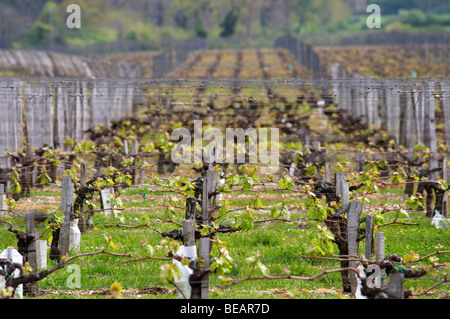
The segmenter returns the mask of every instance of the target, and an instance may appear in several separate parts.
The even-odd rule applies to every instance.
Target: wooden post
[[[136,185],[138,182],[138,174],[140,178],[140,176],[141,168],[137,168],[136,165],[136,164],[138,161],[139,160],[137,155],[138,153],[138,143],[137,138],[133,143],[131,152],[134,156],[134,160],[133,164],[134,168],[133,180],[133,184]]]
[[[5,189],[4,184],[1,184],[0,182],[0,210],[7,210],[6,204],[5,206],[3,203],[6,199]]]
[[[320,160],[320,151],[321,145],[320,141],[315,141],[313,144],[313,151],[315,154],[313,164],[316,164],[316,160],[318,163]],[[317,180],[321,180],[322,178],[321,171],[321,167],[317,166],[316,175]]]
[[[209,222],[208,205],[208,175],[206,170],[203,180],[202,199],[202,224],[207,226]],[[201,238],[199,241],[199,256],[205,259],[205,269],[208,262],[209,267],[209,241],[207,238]],[[208,299],[208,292],[206,288],[209,284],[209,276],[206,272],[201,279],[201,299]],[[205,239],[207,240],[207,246],[205,243]]]
[[[74,135],[74,139],[72,140],[76,141],[75,140],[79,142],[83,139],[83,112],[82,107],[81,90],[80,92],[81,87],[81,83],[77,80],[74,84],[75,102],[74,100],[75,107],[74,128],[75,128]]]
[[[194,197],[190,197],[186,198],[186,214],[185,218],[191,220],[195,220],[195,213],[197,201],[198,200]]]
[[[137,138],[136,140],[134,140],[132,147],[132,151],[131,149],[132,154],[137,155],[139,151],[138,142]]]
[[[86,233],[87,225],[87,217],[85,211],[85,200],[83,200],[80,206],[80,221],[79,225],[81,226],[80,229],[81,233]],[[81,189],[86,188],[86,167],[85,163],[81,163],[80,174],[80,187]]]
[[[386,84],[380,80],[380,84],[378,90],[378,106],[377,104],[378,111],[376,112],[378,116],[378,121],[379,127],[383,129],[383,130],[387,130],[387,121],[388,113],[387,109],[386,88]]]
[[[450,83],[448,82],[441,82],[441,84],[442,106],[444,117],[444,124],[445,142],[446,146],[450,146]]]
[[[409,85],[405,87],[403,94],[403,99],[402,103],[404,108],[404,111],[402,116],[403,118],[401,122],[402,124],[402,144],[406,146],[410,150],[414,150],[415,142],[415,128],[414,113],[412,93],[411,87]]]
[[[377,263],[382,261],[385,257],[385,249],[384,236],[384,232],[376,232],[375,235],[375,260]],[[381,279],[381,284],[385,284],[385,270],[383,269],[382,268],[380,273]]]
[[[77,83],[74,81],[68,81],[64,92],[64,104],[63,109],[65,117],[65,121],[64,126],[65,130],[64,133],[64,137],[70,138],[75,142],[77,138],[78,131],[76,127],[77,121],[77,115],[79,114],[80,106],[78,103],[79,102],[78,95],[76,91],[77,87]],[[66,150],[68,150],[68,146],[66,144]]]
[[[356,170],[357,172],[361,172],[364,171],[364,160],[365,158],[364,153],[357,153],[356,156]]]
[[[355,113],[354,113],[357,117],[362,118],[366,123],[367,121],[367,116],[365,104],[364,94],[363,89],[365,80],[361,76],[357,75],[354,75],[353,77],[360,80],[355,86],[354,90],[355,94]]]
[[[201,208],[202,216],[202,224],[206,224],[207,226],[209,217],[208,214],[208,175],[206,170],[203,177],[202,194],[202,210]]]
[[[423,144],[424,142],[424,96],[424,92],[419,89],[414,89],[412,93],[413,95],[413,100],[414,112],[416,132],[416,140],[417,144]]]
[[[71,216],[73,209],[73,184],[71,175],[67,175],[62,177],[62,187],[61,206],[61,210],[64,215],[64,221],[61,226],[60,233],[60,251],[62,257],[69,254],[70,227]]]
[[[94,80],[92,87],[91,102],[92,108],[91,106],[90,127],[96,127],[102,124],[108,124],[107,117],[107,112],[103,112],[105,104],[107,106],[108,88],[108,83],[103,80]]]
[[[375,126],[381,127],[382,123],[382,119],[380,118],[379,109],[379,102],[381,98],[380,97],[380,91],[379,87],[376,87],[376,90],[374,87],[373,92],[373,102],[372,102],[374,107],[373,108],[373,122]],[[378,86],[378,83],[376,83],[374,84]]]
[[[125,112],[127,116],[131,116],[133,112],[133,99],[134,89],[133,84],[129,83],[131,84],[127,84],[126,91],[126,101],[125,108],[126,108]]]
[[[26,119],[25,124],[27,130],[26,139],[27,137],[26,153],[26,157],[29,158],[32,156],[32,147],[38,147],[42,145],[42,134],[41,130],[44,124],[37,118],[42,114],[42,110],[40,110],[39,89],[28,85],[24,85],[23,90],[24,88],[25,103],[26,107],[25,114]]]
[[[327,183],[331,183],[331,174],[330,165],[327,163],[325,163],[325,182]]]
[[[0,169],[9,169],[11,166],[11,161],[5,153],[5,150],[13,151],[22,148],[23,144],[23,137],[22,104],[22,94],[21,92],[22,88],[20,80],[14,79],[9,80],[0,80],[0,96],[2,97],[0,100],[0,111],[2,122],[0,126]]]
[[[367,215],[366,218],[365,237],[365,259],[369,261],[370,260],[372,256],[373,236],[373,215]]]
[[[214,208],[215,204],[215,200],[216,196],[211,196],[213,197],[209,198],[209,195],[217,190],[218,176],[218,171],[207,170],[207,176],[208,184],[207,182],[208,196],[208,207],[209,209]],[[209,215],[208,218],[209,220]]]
[[[345,179],[345,172],[336,172],[335,174],[335,178],[336,196],[340,198],[341,207],[340,210],[342,212],[346,210],[347,210],[348,206],[349,198],[349,188],[348,184]]]
[[[123,147],[123,151],[124,155],[128,155],[128,141],[125,139],[123,142],[124,146]]]
[[[10,160],[4,151],[4,150],[8,148],[8,126],[9,124],[7,119],[2,119],[2,122],[0,126],[0,169],[5,169],[9,168],[10,164]],[[8,115],[8,91],[6,88],[7,82],[4,80],[0,80],[0,95],[5,97],[0,100],[0,113]]]
[[[64,95],[66,88],[62,83],[58,83],[55,90],[56,94],[56,100],[53,119],[54,117],[54,146],[57,148],[63,148],[65,144],[63,144],[65,132],[65,124],[64,117],[65,119],[64,109],[65,97]]]
[[[305,142],[305,147],[309,149],[310,149],[310,139],[309,132],[304,136]]]
[[[442,106],[444,117],[444,125],[445,141],[446,147],[450,145],[450,82],[440,82],[441,88]],[[443,161],[443,179],[446,181],[447,185],[450,185],[450,175],[448,172],[448,167],[447,162],[450,157],[450,153],[447,153]],[[443,211],[445,214],[446,219],[448,215],[448,194],[446,191],[444,194],[444,204]]]
[[[81,108],[81,114],[82,122],[81,126],[82,136],[81,134],[82,139],[88,139],[88,135],[85,131],[89,129],[89,120],[90,122],[89,113],[89,99],[88,88],[88,84],[86,80],[82,80],[80,83]]]
[[[145,174],[144,176],[145,170],[142,168],[140,168],[139,171],[139,182],[138,180],[139,186],[142,186],[144,182],[144,178]]]
[[[321,144],[320,141],[315,141],[313,144],[313,150],[318,151],[316,152],[320,151]]]
[[[209,277],[210,255],[210,239],[205,237],[204,238],[200,238],[199,242],[199,246],[200,256],[204,261],[204,270],[207,271],[202,278],[201,283],[201,299],[208,299],[209,289]]]
[[[341,189],[342,186],[341,183],[342,180],[345,180],[345,172],[336,172],[335,175],[335,186],[336,196],[340,196],[341,192],[342,192]]]
[[[442,178],[449,186],[449,181],[450,177],[448,173],[448,167],[447,162],[448,164],[447,156],[444,156],[442,164]],[[445,218],[447,218],[448,214],[448,193],[446,190],[443,195],[442,208],[442,212]]]
[[[388,291],[389,296],[395,299],[404,299],[404,288],[403,290],[404,282],[404,276],[403,274],[398,272],[394,272],[389,275],[389,285],[388,283],[389,293]]]
[[[367,123],[370,130],[374,125],[378,125],[377,110],[378,112],[377,103],[378,103],[377,90],[375,87],[376,83],[375,83],[371,80],[367,84],[367,90],[365,96],[366,100],[367,114]]]
[[[330,75],[332,80],[331,83],[334,100],[334,104],[340,106],[341,104],[341,98],[342,98],[341,94],[340,87],[342,84],[337,81],[339,78],[339,72],[340,67],[339,63],[333,63],[330,67]]]
[[[185,247],[194,246],[196,245],[195,236],[195,227],[196,223],[195,216],[195,212],[197,199],[193,197],[188,197],[186,200],[186,218],[183,222],[183,244]],[[194,267],[194,273],[190,276],[189,281],[191,288],[191,292],[190,299],[202,299],[202,288],[201,286],[203,282],[201,282],[202,277],[203,273],[201,268],[197,267]]]
[[[357,201],[352,201],[349,205],[347,217],[347,233],[348,253],[351,258],[359,258],[359,245],[357,240],[360,226],[360,218],[362,210],[363,202],[359,200]],[[355,272],[350,272],[350,281],[352,294],[356,292],[357,284],[357,280]],[[348,266],[354,268],[358,267],[356,261],[350,261]]]
[[[385,256],[385,251],[384,236],[384,232],[376,232],[375,235],[375,258],[376,262],[378,262],[384,260]]]
[[[205,170],[203,180],[202,205],[202,225],[209,225],[209,213],[208,209],[210,204],[209,195],[210,191],[217,183],[217,173],[209,170],[212,166],[211,164],[208,164],[208,169]],[[203,258],[205,263],[204,268],[205,272],[201,279],[201,299],[208,299],[209,289],[209,275],[210,251],[210,238],[201,238],[199,241],[199,255]],[[214,175],[216,178],[214,181]]]
[[[436,133],[435,118],[434,83],[435,82],[429,81],[425,83],[425,103],[424,126],[424,143],[430,150],[430,155],[429,168],[434,169],[439,167],[438,158]],[[437,171],[430,174],[430,179],[435,181],[438,179],[439,173]]]
[[[35,239],[30,242],[26,254],[26,259],[29,264],[34,272],[37,272],[37,264],[36,245],[36,241]],[[26,230],[27,234],[31,234],[31,235],[35,236],[35,224],[34,219],[35,215],[32,213],[26,215]],[[24,290],[25,294],[33,296],[37,295],[39,292],[39,286],[37,281],[31,282],[25,285]]]
[[[195,238],[195,220],[193,219],[185,219],[183,222],[183,245],[186,247],[190,246],[194,246],[196,245]]]
[[[350,110],[352,105],[351,85],[349,82],[345,81],[343,81],[343,83],[342,90],[343,88],[342,97],[342,104],[339,106],[346,110]]]

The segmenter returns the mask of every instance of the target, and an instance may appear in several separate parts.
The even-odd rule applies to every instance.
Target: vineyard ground
[[[164,83],[157,85],[148,84],[136,90],[138,117],[144,119],[157,115],[161,125],[148,131],[139,142],[141,146],[157,145],[184,115],[190,124],[192,118],[201,118],[204,124],[222,128],[227,127],[231,120],[239,119],[240,112],[249,111],[241,105],[250,106],[250,97],[260,104],[255,126],[270,126],[289,103],[295,106],[291,114],[296,131],[281,137],[299,142],[298,133],[305,123],[297,117],[305,117],[312,133],[311,138],[325,137],[329,140],[346,137],[332,117],[327,117],[315,107],[321,97],[319,85],[306,85],[300,90],[292,83],[240,81],[246,78],[261,78],[263,73],[269,78],[279,78],[279,74],[271,74],[272,70],[288,72],[293,72],[279,55],[270,59],[270,51],[247,51],[242,58],[244,70],[227,68],[229,61],[238,59],[238,51],[225,51],[221,56],[212,50],[203,52],[203,57],[184,72],[191,76],[196,74],[198,78],[172,87]],[[269,274],[286,274],[286,268],[293,275],[309,277],[327,270],[340,268],[340,261],[310,258],[308,249],[318,233],[318,223],[309,219],[305,208],[307,196],[293,190],[280,190],[275,182],[270,190],[258,185],[248,191],[235,191],[225,194],[226,207],[233,212],[220,219],[220,223],[227,226],[238,226],[235,220],[258,195],[260,206],[254,207],[254,226],[251,230],[222,234],[218,238],[226,244],[233,261],[232,270],[225,276],[240,279],[250,275],[261,276],[261,269],[250,271],[247,259],[259,254]],[[159,232],[180,229],[185,213],[185,198],[176,192],[156,190],[150,186],[122,188],[120,199],[123,203],[123,220],[118,221],[111,216],[95,212],[94,219],[95,228],[82,235],[79,253],[99,252],[107,246],[107,250],[118,254],[131,254],[130,261],[153,253],[152,257],[168,257]],[[178,298],[172,285],[164,284],[159,277],[162,265],[172,263],[172,260],[148,260],[125,262],[128,258],[106,255],[76,259],[72,263],[81,267],[81,287],[70,290],[68,283],[71,273],[64,268],[38,282],[43,293],[38,299],[109,298],[109,288],[115,281],[122,285],[124,298],[173,299]],[[220,292],[216,297],[226,299],[295,298],[314,299],[353,298],[348,294],[342,294],[342,279],[339,273],[333,273],[312,281],[280,280],[265,280],[247,281]],[[448,230],[436,229],[422,211],[408,211],[409,215],[401,222],[418,223],[414,225],[397,224],[375,229],[385,233],[386,256],[393,253],[401,256],[416,253],[420,256],[449,250]],[[13,212],[23,216],[28,213],[53,213],[59,208],[61,199],[61,187],[47,185],[42,188],[33,188],[29,198],[20,198]],[[376,194],[367,195],[362,217],[384,206],[394,212],[384,214],[384,224],[397,219],[397,210],[403,207],[407,198],[403,193],[404,183],[381,188]],[[324,142],[325,151],[333,156],[332,173],[341,165],[349,180],[355,184],[359,173],[355,170],[352,153],[359,153],[361,145],[351,139],[347,142]],[[419,279],[406,279],[405,288],[420,292],[438,283],[443,278],[436,278],[431,271]],[[281,203],[289,209],[291,222],[260,222],[271,217],[271,208]],[[3,229],[0,233],[1,249],[16,245],[16,237]],[[200,175],[191,167],[185,170],[178,167],[171,177],[185,177],[192,181]],[[210,78],[202,79],[212,70],[219,74],[239,75],[239,79],[215,81]],[[15,229],[25,231],[25,219],[5,214]],[[447,295],[450,287],[443,285],[422,298],[435,298]],[[166,98],[173,98],[174,105],[173,114],[162,114],[154,108],[164,108]],[[212,274],[209,279],[211,288],[226,284],[218,275]],[[212,99],[217,108],[211,121],[204,107]],[[87,165],[87,176],[92,177],[94,157],[81,159]],[[152,162],[143,185],[153,184],[149,177],[157,171]],[[119,140],[129,138],[128,128],[123,128],[120,132],[113,132]],[[436,263],[448,263],[450,258],[447,254],[433,257]],[[434,262],[428,259],[413,264],[413,268],[420,269]],[[439,121],[437,140],[442,143],[442,121]],[[218,256],[219,245],[214,244],[211,256]],[[360,241],[359,252],[363,256],[365,241]],[[95,196],[96,209],[100,208],[98,192]],[[45,225],[36,225],[41,234],[45,229]],[[277,125],[287,128],[279,117]],[[55,265],[55,261],[47,260],[50,267]],[[301,93],[303,102],[295,102]],[[326,109],[332,112],[336,108],[331,105]],[[278,94],[286,100],[273,99]],[[117,222],[129,227],[115,227]],[[144,224],[148,227],[129,228]],[[245,122],[237,122],[242,126],[249,125]],[[197,105],[197,96],[203,104]],[[334,254],[340,254],[334,245]],[[390,151],[388,147],[381,152]],[[438,114],[443,112],[437,107]]]
[[[270,207],[275,202],[282,201],[292,211],[291,223],[260,223],[250,231],[231,234],[220,234],[220,240],[227,242],[230,253],[234,260],[235,264],[229,276],[239,278],[249,274],[244,259],[253,255],[258,251],[263,255],[262,260],[265,266],[269,268],[269,273],[282,273],[284,267],[288,267],[292,274],[307,276],[315,275],[323,269],[339,268],[339,262],[304,258],[305,245],[309,243],[307,230],[313,225],[299,207],[306,199],[288,191],[266,191],[259,195],[264,207]],[[109,288],[112,283],[118,282],[122,285],[124,298],[165,299],[177,298],[173,286],[162,284],[158,277],[160,265],[168,262],[151,260],[128,263],[121,263],[125,259],[109,256],[98,256],[91,258],[84,258],[74,262],[81,268],[81,288],[68,290],[67,283],[70,273],[63,269],[38,283],[44,294],[38,297],[46,299],[77,298],[101,299],[109,297]],[[223,291],[217,298],[236,299],[289,297],[290,294],[296,292],[296,298],[315,299],[350,298],[342,293],[341,276],[332,274],[313,281],[277,280],[248,281]],[[80,251],[85,252],[99,251],[106,245],[105,237],[111,237],[115,247],[107,250],[117,253],[128,253],[136,257],[148,255],[147,245],[157,247],[162,238],[158,233],[147,228],[129,229],[106,226],[115,223],[111,216],[95,213],[94,218],[95,229],[82,236]],[[410,254],[412,250],[422,256],[440,249],[446,250],[447,243],[444,230],[435,229],[423,212],[411,211],[408,218],[403,221],[418,223],[419,226],[396,225],[385,227],[386,255],[393,252],[399,255]],[[162,231],[170,231],[176,228],[173,224],[163,223],[157,220],[168,218],[181,222],[184,215],[183,209],[178,209],[176,215],[169,216],[162,205],[171,196],[177,196],[176,193],[151,192],[146,187],[125,189],[121,195],[125,220],[122,224],[139,225],[146,218],[151,221],[150,225]],[[33,190],[30,197],[22,200],[18,203],[17,212],[42,212],[57,206],[60,196],[58,187],[48,186],[42,189]],[[365,211],[388,202],[392,205],[401,204],[404,198],[402,188],[392,188],[371,196],[371,202],[365,205]],[[406,281],[405,288],[417,291],[431,286],[439,280],[428,275],[420,279]],[[239,191],[227,198],[230,208],[241,208],[255,193]],[[3,230],[0,237],[3,246],[15,246],[15,238]],[[23,219],[16,217],[11,217],[15,228],[25,230]],[[435,298],[437,293],[448,292],[449,287],[441,286],[428,298]],[[222,284],[219,277],[211,276],[210,287]],[[269,211],[257,210],[257,216],[261,219],[268,217]],[[450,262],[449,258],[444,255],[438,262]],[[360,242],[360,254],[364,254],[364,242]],[[386,221],[395,217],[393,213],[386,216]],[[48,265],[55,265],[54,261],[48,260]],[[143,192],[147,192],[144,204]],[[230,217],[226,222],[233,223]],[[37,226],[42,231],[44,226]],[[159,255],[155,248],[155,256]]]

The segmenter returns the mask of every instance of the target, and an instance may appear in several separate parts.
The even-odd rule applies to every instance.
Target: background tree
[[[220,34],[221,37],[228,37],[234,35],[239,16],[240,10],[240,9],[235,7],[235,8],[230,9],[230,10],[226,15],[223,21],[220,26],[221,26],[222,30]]]

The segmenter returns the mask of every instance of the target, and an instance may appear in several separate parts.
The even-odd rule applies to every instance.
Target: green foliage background
[[[366,0],[228,0],[224,1],[212,0],[139,0],[131,1],[109,0],[55,0],[51,1],[35,0],[0,0],[0,47],[29,48],[61,47],[71,48],[101,43],[126,42],[155,42],[157,47],[161,47],[165,41],[181,40],[196,36],[200,37],[225,39],[235,36],[240,41],[246,43],[253,37],[267,37],[288,34],[301,35],[367,31],[366,20],[370,13],[366,12],[367,4],[380,4],[384,31],[405,31],[450,30],[450,3],[445,0]],[[66,11],[67,5],[77,3],[81,8],[82,27],[78,29],[67,29],[66,20],[69,15]]]

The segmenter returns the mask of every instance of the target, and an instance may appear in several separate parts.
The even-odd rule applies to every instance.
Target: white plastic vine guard
[[[9,247],[3,251],[0,255],[0,259],[9,259],[12,263],[16,263],[22,265],[23,265],[23,256],[15,249],[11,247]],[[22,284],[17,287],[17,288],[15,292],[15,297],[21,299],[23,299],[23,286]],[[5,279],[4,277],[0,277],[0,289],[6,288],[5,287]],[[19,269],[16,269],[12,275],[15,279],[16,278],[20,275],[20,273]]]
[[[182,265],[180,261],[174,259],[172,264],[176,264],[181,271],[182,275],[180,279],[175,282],[180,288],[188,299],[190,298],[191,294],[191,287],[189,283],[189,277],[194,271],[185,265]],[[197,252],[195,244],[194,246],[180,246],[179,250],[175,254],[179,256],[184,256],[192,260],[197,258]],[[182,299],[183,297],[177,289],[177,294],[179,299]]]
[[[361,281],[359,277],[357,275],[357,288],[355,292],[355,295],[356,299],[367,299],[367,297],[361,294]],[[359,275],[363,278],[365,278],[365,270],[363,266],[361,265],[360,264],[357,268],[360,270]]]
[[[79,230],[78,223],[78,219],[75,220],[70,222],[70,228],[69,247],[69,251],[73,251],[75,252],[79,250],[80,249],[81,235],[81,231]]]
[[[431,224],[435,226],[435,228],[439,229],[443,229],[447,230],[450,224],[450,219],[447,218],[447,219],[436,210],[435,209],[435,214],[433,218],[432,219]]]
[[[37,240],[36,243],[37,264],[38,271],[40,269],[46,269],[47,267],[47,250],[48,252],[47,241],[45,240]]]

